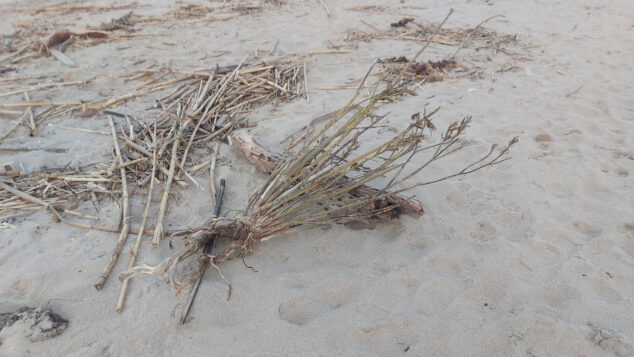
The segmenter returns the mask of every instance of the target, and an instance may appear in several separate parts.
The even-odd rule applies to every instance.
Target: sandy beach
[[[206,272],[186,324],[178,323],[188,294],[176,296],[164,279],[143,275],[131,278],[123,312],[114,312],[121,287],[116,275],[126,270],[134,239],[131,233],[112,274],[100,292],[93,287],[117,241],[117,234],[56,224],[45,209],[0,214],[0,313],[12,312],[23,306],[49,308],[70,322],[61,335],[32,342],[24,322],[0,327],[0,356],[634,356],[634,40],[634,2],[625,0],[572,1],[514,0],[387,0],[383,1],[287,0],[280,3],[253,1],[246,12],[209,12],[204,18],[187,17],[135,25],[135,37],[104,41],[94,45],[71,44],[63,53],[76,64],[70,67],[51,55],[0,64],[0,95],[37,83],[77,81],[145,68],[150,59],[160,66],[190,71],[237,64],[246,56],[251,61],[301,57],[306,64],[307,96],[261,104],[245,115],[248,133],[270,149],[280,152],[289,144],[283,141],[316,118],[341,108],[355,93],[360,80],[377,59],[414,56],[426,42],[391,38],[358,38],[359,34],[393,29],[390,24],[410,16],[420,25],[439,24],[452,7],[455,11],[442,28],[455,31],[472,28],[494,15],[482,27],[500,37],[517,35],[497,48],[470,40],[453,57],[467,69],[455,68],[438,81],[411,86],[414,93],[376,107],[376,115],[388,115],[376,138],[360,145],[378,144],[383,135],[408,125],[412,114],[439,107],[434,123],[440,129],[467,115],[473,119],[460,144],[465,148],[424,172],[425,181],[457,171],[496,143],[504,144],[517,135],[510,161],[407,192],[420,201],[426,213],[418,218],[403,215],[398,221],[326,226],[279,237],[256,244],[252,254],[222,263],[221,270],[234,289],[228,301],[226,285],[213,269]],[[104,112],[88,116],[72,111],[41,123],[32,137],[25,123],[0,141],[0,162],[26,175],[53,168],[78,169],[113,160],[113,142]],[[60,30],[79,31],[93,28],[129,13],[147,16],[163,14],[193,4],[219,9],[232,1],[135,1],[0,1],[0,46],[20,46],[21,30],[36,25],[49,36]],[[215,176],[227,180],[222,214],[235,215],[267,177],[226,140],[221,141]],[[200,226],[211,216],[209,191],[177,186],[165,218],[166,229]],[[54,90],[31,91],[30,101],[73,102],[122,95],[136,84],[106,80]],[[105,198],[96,203],[83,199],[73,210],[99,218],[97,224],[115,227],[121,202]],[[158,94],[130,99],[112,109],[150,121]],[[137,262],[155,265],[173,253],[166,240],[154,249],[148,238],[141,245]],[[419,60],[445,60],[458,49],[458,44],[431,43]],[[4,106],[0,112],[0,135],[9,130],[25,108]],[[140,189],[131,198],[132,226],[138,227],[145,199]],[[22,92],[0,97],[0,105],[26,101]],[[204,169],[192,176],[208,189],[209,177]],[[155,194],[148,227],[153,227],[160,196]],[[198,148],[191,157],[208,161],[210,153]],[[53,7],[103,7],[62,11]],[[1,182],[12,185],[11,176],[0,176]]]

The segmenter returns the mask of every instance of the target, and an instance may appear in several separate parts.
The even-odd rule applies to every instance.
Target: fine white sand
[[[65,53],[80,65],[70,69],[51,57],[26,61],[2,76],[28,75],[75,80],[144,67],[134,62],[150,58],[177,68],[206,68],[237,63],[247,53],[271,57],[307,54],[344,41],[348,29],[367,28],[361,21],[383,28],[407,15],[422,23],[438,23],[452,6],[456,11],[445,27],[466,29],[495,14],[505,15],[484,25],[500,33],[518,33],[517,55],[468,48],[458,54],[458,61],[481,69],[481,78],[441,82],[418,89],[418,94],[380,108],[393,128],[403,127],[412,113],[441,106],[436,123],[440,128],[465,115],[474,116],[462,152],[424,174],[431,178],[454,170],[490,146],[520,136],[510,161],[468,176],[413,190],[427,212],[419,220],[404,216],[401,221],[360,228],[337,226],[276,238],[258,245],[245,262],[258,272],[247,269],[239,258],[221,265],[234,290],[231,299],[226,301],[227,288],[212,270],[205,275],[187,325],[177,323],[187,295],[175,297],[165,282],[147,275],[133,278],[123,313],[114,311],[121,284],[114,278],[128,263],[124,253],[102,292],[92,287],[116,242],[114,234],[79,230],[54,223],[41,211],[8,221],[0,227],[0,313],[26,306],[48,306],[71,323],[62,335],[36,343],[8,328],[0,332],[0,356],[173,356],[400,355],[429,356],[634,356],[634,35],[634,3],[630,0],[456,0],[324,1],[331,13],[330,18],[318,1],[288,1],[281,6],[224,21],[189,23],[183,21],[143,26],[143,33],[166,33],[160,37],[108,43],[86,48],[72,47]],[[252,134],[272,148],[282,149],[281,140],[318,116],[341,107],[355,90],[318,90],[360,78],[376,58],[415,54],[422,44],[408,41],[375,40],[361,43],[353,53],[312,56],[308,66],[309,100],[299,99],[287,104],[263,107],[251,115]],[[56,128],[62,126],[108,131],[103,115],[86,118],[70,115],[43,125],[36,136],[0,143],[0,163],[10,162],[29,171],[59,167],[79,167],[111,159],[112,138]],[[128,10],[30,15],[35,7],[59,5],[57,1],[1,1],[0,34],[13,33],[18,23],[35,20],[51,23],[51,30],[86,28],[125,14]],[[226,211],[242,209],[249,193],[266,178],[225,142],[220,151],[218,177],[227,178]],[[209,198],[193,188],[179,191],[166,220],[174,227],[195,226],[210,217]],[[31,96],[37,100],[85,100],[126,92],[104,83]],[[138,261],[155,264],[171,253],[166,243],[157,250],[144,243]],[[143,0],[135,13],[160,14],[181,4]],[[456,48],[434,44],[423,54],[423,60],[439,60],[452,53]],[[99,224],[114,226],[118,207],[104,200]],[[152,100],[133,100],[118,109],[142,116]],[[133,201],[134,223],[139,221],[142,200]],[[346,8],[377,4],[383,8],[352,12]],[[63,6],[105,4],[109,2],[67,1]],[[8,129],[10,117],[0,116],[0,133]],[[82,204],[77,210],[96,216],[91,204]],[[273,56],[267,54],[276,39],[280,41]],[[1,103],[20,101],[21,97],[1,98]]]

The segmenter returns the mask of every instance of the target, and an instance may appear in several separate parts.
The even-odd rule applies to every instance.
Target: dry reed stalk
[[[206,161],[194,166],[187,170],[191,174],[197,173],[196,172],[201,170],[210,165],[211,163],[210,161]]]
[[[94,285],[97,290],[101,290],[108,278],[114,266],[127,239],[130,227],[129,196],[127,186],[126,168],[124,166],[120,168],[123,202],[123,227],[115,248],[104,268],[101,274]],[[116,132],[112,118],[112,116],[108,116],[108,122],[111,129],[116,155],[120,166],[124,165],[124,162],[121,153]]]
[[[150,184],[141,223],[135,244],[131,252],[128,269],[132,269],[134,267],[135,261],[139,251],[144,231],[147,223],[152,196],[155,181],[156,169],[158,165],[156,147],[157,149],[156,134],[156,127],[153,134],[154,149],[152,157],[152,166]],[[115,311],[119,314],[122,310],[129,282],[129,279],[125,279],[123,283]]]
[[[212,70],[202,90],[199,90],[196,97],[196,101],[193,106],[190,114],[193,114],[199,111],[202,107],[201,105],[207,93],[208,93],[209,87],[215,76],[215,73],[218,68],[217,64]],[[184,152],[181,162],[180,167],[182,168],[185,166],[188,153],[191,146],[194,140],[196,134],[207,112],[209,107],[207,107],[205,111],[196,122],[196,125],[191,135]],[[183,169],[184,174],[188,173]],[[199,84],[202,85],[202,82]]]
[[[163,224],[164,219],[171,187],[173,181],[177,163],[177,158],[178,148],[185,129],[189,125],[190,119],[187,119],[184,124],[180,124],[178,132],[175,136],[175,139],[172,145],[172,152],[168,176],[166,182],[162,199],[160,206],[156,224],[152,241],[153,246],[158,247],[164,231]],[[183,110],[183,116],[185,116],[187,111]],[[182,121],[185,118],[181,118]]]
[[[0,135],[0,142],[2,141],[8,136],[22,123],[22,119],[18,120],[15,120],[15,121],[12,127],[7,130],[4,134]]]
[[[215,172],[217,156],[219,151],[220,146],[220,142],[216,142],[214,148],[213,156],[212,156],[209,173],[210,179],[210,190],[211,194],[212,204],[214,207],[216,204],[216,196],[217,194],[215,182]]]
[[[480,47],[487,46],[498,49],[502,45],[512,43],[517,40],[517,35],[511,34],[499,34],[493,31],[481,29],[483,25],[491,19],[501,16],[495,15],[479,23],[475,28],[466,30],[460,29],[455,30],[445,29],[431,36],[430,35],[437,26],[431,25],[424,25],[411,21],[407,21],[401,26],[392,27],[388,30],[382,30],[373,25],[363,21],[362,22],[372,28],[372,32],[357,29],[348,32],[346,39],[348,41],[369,41],[373,39],[384,39],[427,42],[429,40],[433,43],[449,46],[457,46],[456,52],[448,58],[453,58],[458,51],[463,48],[473,40],[477,40]]]
[[[308,88],[308,83],[306,71],[306,61],[304,61],[303,66],[304,84],[304,93],[307,101],[309,101]]]
[[[30,128],[30,135],[33,136],[37,134],[37,128],[35,123],[33,114],[31,106],[26,109],[25,115],[29,116],[28,117],[28,121]],[[30,101],[30,96],[29,98],[28,92],[25,91],[23,92],[25,100],[28,102]]]
[[[171,94],[160,99],[167,101],[166,111],[193,93],[198,93],[196,109],[193,113],[193,120],[197,123],[193,133],[188,139],[187,153],[199,138],[198,132],[212,133],[214,128],[209,128],[210,116],[217,117],[226,114],[236,117],[249,111],[253,106],[269,102],[277,98],[291,99],[299,95],[298,89],[303,80],[305,88],[307,83],[300,71],[301,66],[306,62],[302,59],[278,60],[264,63],[244,64],[245,58],[238,65],[219,67],[215,67],[210,71],[202,71],[188,72],[173,70],[169,68],[155,69],[150,68],[102,77],[94,77],[86,80],[29,86],[16,90],[0,94],[0,97],[44,90],[51,91],[70,86],[79,86],[108,79],[143,81],[135,89],[127,93],[86,103],[80,102],[29,102],[0,104],[0,108],[41,107],[47,108],[33,117],[33,126],[41,125],[44,121],[69,112],[81,110],[81,115],[88,115],[120,105],[133,98],[143,97],[166,90],[172,90]],[[187,152],[181,161],[181,167],[186,164]],[[20,112],[29,119],[31,114]],[[232,81],[237,77],[241,81]]]
[[[456,50],[447,58],[451,59],[455,58],[456,54],[470,41],[472,40],[474,36],[478,31],[481,27],[483,25],[489,21],[495,18],[500,17],[505,17],[502,15],[494,15],[484,20],[477,25],[476,26],[470,33],[468,37],[463,41],[460,44]]]
[[[51,106],[55,107],[56,106],[82,105],[84,103],[80,102],[24,102],[20,103],[10,103],[0,104],[0,108],[7,108],[28,107]]]
[[[140,153],[144,154],[147,158],[152,158],[152,153],[135,143],[130,141],[125,141],[123,145],[131,148]],[[183,188],[188,188],[189,186],[187,183],[179,179],[177,175],[174,178],[174,182]],[[164,167],[159,165],[158,170],[167,177],[170,175],[170,171]],[[163,150],[159,150],[159,156],[161,156]],[[197,182],[194,183],[197,184]]]

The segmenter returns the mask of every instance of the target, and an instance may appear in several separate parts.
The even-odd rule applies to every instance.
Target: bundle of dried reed
[[[125,279],[140,273],[167,276],[178,292],[190,286],[201,273],[201,269],[188,276],[177,276],[176,269],[180,262],[194,255],[218,270],[217,264],[227,259],[250,253],[256,243],[316,226],[350,222],[389,212],[399,206],[379,204],[385,199],[420,186],[431,184],[457,176],[469,174],[486,167],[498,164],[508,159],[507,155],[516,138],[498,151],[495,144],[487,154],[454,173],[418,183],[414,178],[431,164],[450,155],[460,149],[459,139],[469,125],[470,117],[451,124],[436,143],[424,143],[425,131],[436,130],[431,118],[438,110],[414,114],[409,125],[396,135],[367,150],[359,151],[359,142],[384,119],[370,114],[378,102],[386,101],[400,91],[391,86],[378,92],[378,84],[369,98],[356,103],[361,87],[351,101],[334,115],[315,136],[305,138],[304,147],[294,154],[281,158],[268,180],[252,194],[245,209],[235,218],[224,217],[213,219],[198,229],[186,233],[183,250],[154,267],[142,265],[121,274],[119,279]],[[202,249],[211,239],[227,238],[230,242],[217,254],[202,254]],[[378,189],[356,191],[365,186],[384,181]]]

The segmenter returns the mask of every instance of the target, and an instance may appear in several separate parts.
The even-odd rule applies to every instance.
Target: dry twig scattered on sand
[[[243,115],[258,105],[270,102],[283,102],[305,95],[304,87],[307,83],[304,79],[304,60],[300,58],[293,58],[242,64],[237,71],[238,65],[218,67],[210,71],[179,71],[168,68],[150,68],[104,77],[64,83],[32,85],[5,93],[0,93],[0,97],[8,97],[20,95],[25,92],[36,93],[42,91],[51,91],[70,86],[80,86],[103,80],[121,80],[126,82],[135,81],[141,82],[137,88],[125,94],[89,102],[17,102],[0,104],[0,108],[38,108],[38,112],[32,111],[34,125],[40,125],[47,120],[72,112],[85,116],[93,115],[120,105],[134,98],[162,95],[156,100],[158,104],[157,110],[162,113],[174,107],[186,98],[201,90],[202,85],[206,91],[198,96],[199,104],[198,109],[187,116],[194,116],[197,124],[197,131],[201,129],[208,133],[212,124],[231,124],[225,131],[239,124],[229,119]],[[201,139],[200,134],[191,140]],[[16,127],[23,122],[28,125],[27,121],[20,121]],[[206,141],[215,138],[207,136]]]
[[[95,285],[99,289],[105,283],[122,249],[128,233],[138,233],[137,242],[142,234],[154,235],[153,243],[157,246],[162,235],[175,233],[164,230],[162,222],[166,214],[173,182],[184,188],[189,186],[186,179],[203,191],[202,187],[189,173],[200,169],[201,163],[196,161],[196,157],[188,154],[193,150],[204,147],[207,141],[220,140],[245,124],[243,116],[255,107],[275,101],[281,102],[303,96],[305,65],[303,60],[281,60],[248,64],[246,56],[238,65],[191,73],[157,69],[138,71],[117,78],[122,78],[155,83],[143,86],[126,95],[114,97],[100,103],[35,103],[58,108],[95,113],[102,112],[117,117],[123,124],[118,134],[113,122],[111,129],[116,145],[117,159],[113,164],[105,163],[86,168],[84,172],[41,172],[25,176],[9,167],[5,174],[12,179],[13,189],[0,191],[0,214],[16,210],[47,208],[53,212],[56,220],[76,227],[120,233],[120,238],[111,257]],[[157,172],[165,176],[165,184],[156,224],[152,232],[145,232],[145,223],[138,231],[129,228],[128,183],[132,181],[142,188],[150,181],[151,188]],[[74,222],[61,217],[65,214],[86,218],[94,218],[71,210],[83,199],[96,201],[105,196],[115,199],[122,191],[124,229]],[[153,93],[159,94],[153,125],[156,131],[150,130],[150,126],[134,117],[108,109],[128,99]],[[55,86],[30,86],[31,91],[54,90]],[[121,310],[125,293],[123,288],[117,309]],[[14,106],[34,107],[32,102],[14,104]],[[35,116],[40,124],[43,119],[40,112]],[[83,85],[87,81],[75,81],[75,85]],[[69,208],[61,205],[69,202],[73,205]],[[123,146],[119,148],[119,139],[123,139]],[[148,210],[142,220],[147,221]],[[47,110],[44,115],[52,115]],[[117,169],[121,177],[116,177]],[[26,192],[21,197],[17,193]],[[155,164],[147,165],[150,160]]]
[[[149,38],[162,35],[158,33],[137,33],[144,26],[169,22],[182,22],[193,23],[207,21],[225,21],[236,17],[261,11],[263,7],[262,2],[244,3],[224,3],[218,4],[205,5],[187,4],[159,15],[138,15],[131,11],[123,16],[97,26],[93,26],[81,31],[53,31],[58,25],[46,20],[52,17],[36,18],[31,21],[19,24],[16,31],[11,35],[0,36],[0,41],[10,45],[0,47],[0,64],[4,63],[15,64],[34,58],[52,55],[51,50],[58,51],[61,55],[69,46],[84,47],[94,46],[101,43],[136,38]],[[125,5],[105,6],[93,6],[43,7],[30,12],[34,16],[51,13],[71,14],[79,12],[92,12],[138,8],[138,2]]]
[[[478,48],[492,48],[498,51],[505,51],[503,46],[517,41],[517,34],[500,34],[494,31],[482,28],[482,25],[492,19],[501,15],[497,15],[487,19],[471,29],[443,29],[435,34],[435,29],[439,26],[432,24],[421,24],[416,22],[414,18],[407,17],[402,19],[383,30],[372,25],[368,26],[373,30],[371,31],[360,29],[349,30],[346,39],[348,41],[369,41],[373,39],[405,40],[410,41],[425,42],[429,40],[433,43],[450,46],[459,46],[459,49],[464,47],[473,41]]]

